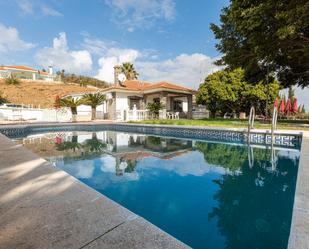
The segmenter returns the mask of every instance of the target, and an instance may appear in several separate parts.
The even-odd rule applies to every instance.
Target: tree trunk
[[[96,107],[91,107],[91,120],[95,120],[96,118]]]
[[[77,107],[71,107],[72,117],[72,122],[76,122],[77,120]]]
[[[211,118],[215,118],[216,116],[216,110],[210,110],[210,116]]]
[[[72,122],[77,122],[77,114],[73,114],[72,112]]]

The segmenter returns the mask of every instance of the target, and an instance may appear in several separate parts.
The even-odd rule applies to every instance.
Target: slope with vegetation
[[[5,102],[20,104],[32,105],[37,107],[39,106],[42,108],[53,108],[57,96],[62,97],[69,94],[80,93],[87,93],[95,91],[99,89],[92,87],[85,87],[74,84],[55,84],[50,82],[46,83],[31,81],[22,81],[16,85],[10,85],[6,84],[4,80],[0,80],[0,95],[2,99],[5,99]]]

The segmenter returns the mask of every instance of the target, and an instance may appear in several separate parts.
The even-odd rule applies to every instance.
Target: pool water
[[[57,167],[67,172],[81,181],[149,221],[193,248],[230,249],[258,249],[287,248],[293,205],[300,151],[275,148],[249,147],[245,145],[238,145],[172,138],[108,131],[99,132],[57,132],[31,135],[20,140],[26,147],[45,158]]]

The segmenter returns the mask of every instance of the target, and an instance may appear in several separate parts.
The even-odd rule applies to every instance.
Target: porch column
[[[192,95],[187,95],[188,107],[187,117],[188,119],[192,119],[192,101],[193,103]]]
[[[162,110],[162,118],[165,119],[166,119],[167,105],[167,93],[163,92],[162,91],[160,98],[160,100],[164,107]]]

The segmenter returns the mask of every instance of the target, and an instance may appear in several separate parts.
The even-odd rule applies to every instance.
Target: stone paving
[[[295,197],[294,202],[293,215],[288,249],[309,249],[309,132],[303,132],[303,140],[301,148],[301,154],[300,158]]]
[[[29,151],[21,145],[17,145],[0,133],[0,249],[19,249],[78,248],[171,248],[188,248],[187,246],[145,220],[80,182],[63,171],[59,170],[41,158]]]

